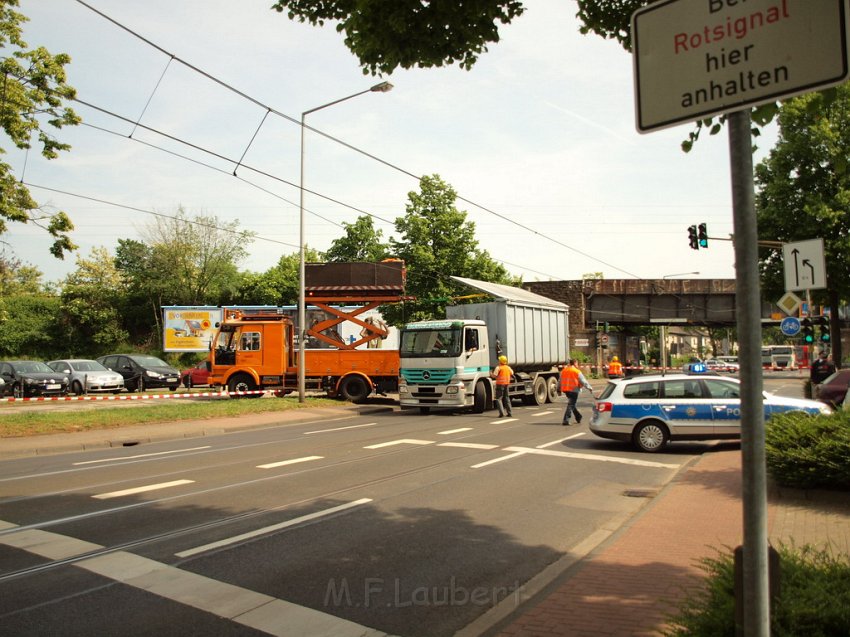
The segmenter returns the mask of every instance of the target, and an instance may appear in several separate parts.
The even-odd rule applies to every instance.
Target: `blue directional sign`
[[[785,317],[780,324],[780,329],[783,334],[787,336],[795,336],[801,331],[801,323],[799,319],[795,317]]]

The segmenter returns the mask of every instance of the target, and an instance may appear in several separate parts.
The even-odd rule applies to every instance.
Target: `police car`
[[[726,376],[676,374],[663,376],[640,376],[629,379],[609,382],[598,397],[590,423],[590,430],[599,437],[630,442],[638,449],[647,452],[658,452],[670,441],[740,438],[741,423],[740,398],[740,380]],[[776,413],[795,411],[811,414],[831,413],[831,408],[817,401],[777,396],[764,392],[764,409],[765,419]]]

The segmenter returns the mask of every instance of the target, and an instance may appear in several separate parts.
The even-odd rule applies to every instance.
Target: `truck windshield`
[[[406,330],[402,332],[399,353],[401,357],[458,357],[461,353],[461,333],[459,329],[434,329],[432,330]]]

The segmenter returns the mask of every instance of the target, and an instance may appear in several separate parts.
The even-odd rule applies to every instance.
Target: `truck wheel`
[[[361,376],[353,375],[346,378],[343,382],[340,389],[340,396],[345,400],[355,403],[361,403],[365,401],[370,392],[370,389],[365,380]]]
[[[547,381],[547,402],[552,403],[556,401],[557,399],[559,387],[559,379],[555,377],[549,377]]]
[[[474,392],[473,413],[479,414],[484,412],[487,408],[487,392],[485,384],[482,382],[478,382],[475,387]]]
[[[539,376],[533,381],[531,403],[533,405],[541,405],[546,404],[548,392],[546,378]]]
[[[244,398],[249,396],[243,395],[237,395],[236,392],[251,392],[257,390],[257,386],[252,377],[246,374],[237,374],[228,381],[228,390],[232,398]],[[250,394],[251,397],[258,397],[262,394]]]

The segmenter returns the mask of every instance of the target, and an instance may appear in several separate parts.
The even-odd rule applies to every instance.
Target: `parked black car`
[[[4,382],[0,389],[4,395],[11,395],[18,398],[41,396],[63,396],[68,393],[70,380],[68,375],[55,371],[43,362],[35,361],[5,361],[0,363],[0,377]]]
[[[130,392],[139,391],[144,391],[149,388],[167,388],[171,391],[175,391],[179,387],[180,381],[180,371],[155,356],[140,354],[115,354],[100,357],[96,360],[107,368],[122,375],[126,389]]]

